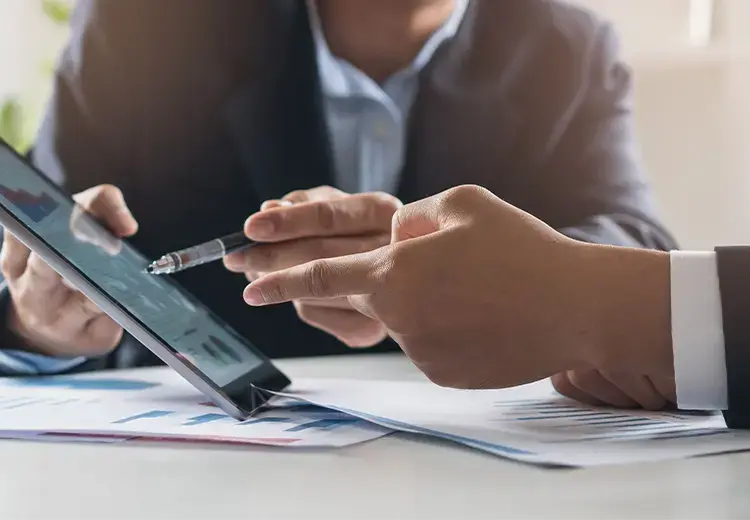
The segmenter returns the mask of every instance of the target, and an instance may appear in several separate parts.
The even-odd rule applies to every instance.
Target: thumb
[[[425,199],[420,201],[406,205],[399,209],[394,215],[392,221],[392,233],[391,242],[395,243],[417,238],[431,234],[439,231],[441,227],[434,202],[429,199]]]
[[[122,191],[117,187],[110,185],[103,185],[89,189],[73,197],[87,212],[96,218],[115,235],[126,237],[135,234],[138,229],[138,224],[126,204]]]
[[[454,226],[459,224],[466,214],[465,208],[460,205],[475,194],[469,192],[472,188],[458,187],[446,191],[425,199],[404,206],[395,213],[392,220],[392,243],[423,237]]]
[[[403,207],[394,214],[392,222],[392,243],[421,237],[457,226],[464,222],[474,220],[487,208],[488,202],[495,204],[500,200],[485,188],[473,185],[462,185],[450,189],[433,196]]]

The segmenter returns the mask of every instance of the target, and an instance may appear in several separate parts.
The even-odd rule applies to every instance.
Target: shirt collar
[[[323,92],[329,95],[338,96],[351,95],[356,88],[351,82],[347,73],[352,71],[354,67],[343,60],[336,58],[331,52],[323,33],[315,0],[307,0],[311,26],[316,48],[319,75]],[[451,15],[446,21],[426,42],[411,64],[404,70],[416,74],[422,70],[430,61],[440,45],[447,40],[455,36],[465,15],[470,0],[455,0],[455,6]]]

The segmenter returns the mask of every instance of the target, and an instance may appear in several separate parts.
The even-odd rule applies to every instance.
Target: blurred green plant
[[[72,8],[71,2],[60,0],[42,0],[42,9],[48,19],[59,25],[66,25],[70,19]]]
[[[4,102],[0,108],[0,137],[15,149],[21,152],[25,152],[28,148],[29,144],[24,138],[24,124],[22,115],[23,111],[21,105],[16,99],[12,98]]]
[[[0,138],[8,143],[19,152],[25,153],[31,145],[35,131],[35,123],[30,116],[31,110],[23,104],[19,96],[14,96],[0,102]],[[67,26],[70,19],[73,4],[71,0],[41,0],[41,8],[46,17],[57,26]],[[48,81],[55,68],[49,62],[45,62],[42,66],[44,81]]]

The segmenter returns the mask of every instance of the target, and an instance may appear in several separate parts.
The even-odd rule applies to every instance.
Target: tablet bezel
[[[224,386],[217,385],[197,367],[181,358],[179,353],[123,306],[112,298],[73,264],[66,259],[40,236],[15,216],[0,199],[0,225],[6,228],[27,247],[39,256],[59,274],[91,300],[126,331],[196,388],[208,396],[218,407],[231,416],[240,420],[246,419],[260,409],[272,397],[272,393],[285,389],[292,381],[276,367],[269,358],[257,350],[251,342],[240,335],[208,308],[204,306],[209,315],[240,341],[258,358],[262,364]],[[78,205],[73,199],[32,164],[0,138],[0,146],[9,152],[52,190],[70,200],[71,204]],[[175,288],[189,295],[197,304],[204,305],[180,284],[173,281]]]

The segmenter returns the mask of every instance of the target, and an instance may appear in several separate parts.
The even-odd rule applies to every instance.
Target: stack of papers
[[[279,399],[270,410],[243,422],[238,422],[207,401],[205,397],[169,368],[155,368],[38,378],[0,379],[0,437],[52,441],[83,442],[118,442],[134,439],[179,442],[204,442],[299,447],[342,447],[374,439],[389,434],[392,430],[346,414],[293,400]]]
[[[746,450],[750,449],[750,431],[728,430],[721,415],[642,412],[588,407],[562,397],[556,393],[548,380],[510,389],[469,391],[447,389],[425,382],[401,382],[333,380],[296,381],[295,391],[285,395],[296,396],[310,403],[344,412],[392,429],[441,438],[509,459],[543,465],[580,467],[653,461]]]
[[[295,380],[292,389],[278,396],[269,410],[243,422],[236,421],[211,404],[202,395],[169,368],[153,368],[56,377],[20,379],[0,379],[0,437],[71,442],[119,442],[131,439],[153,439],[175,442],[209,442],[294,447],[342,447],[373,440],[398,430],[447,440],[497,456],[539,465],[583,467],[670,459],[750,449],[750,432],[728,430],[721,415],[640,412],[587,407],[559,396],[547,381],[504,390],[468,391],[445,389],[427,382],[403,382],[332,379]]]

